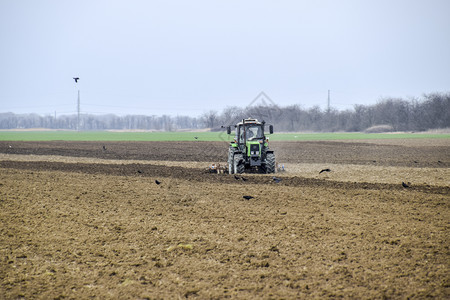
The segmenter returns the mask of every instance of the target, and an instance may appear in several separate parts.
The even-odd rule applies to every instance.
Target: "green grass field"
[[[224,132],[118,132],[96,131],[77,132],[73,131],[0,131],[0,140],[5,141],[52,141],[56,140],[73,141],[191,141],[196,140],[195,137],[200,141],[229,141],[235,136],[231,135],[229,136]],[[276,133],[269,136],[270,140],[275,141],[314,141],[362,139],[409,139],[432,138],[450,138],[450,134],[403,133],[389,134],[344,133],[343,133]]]

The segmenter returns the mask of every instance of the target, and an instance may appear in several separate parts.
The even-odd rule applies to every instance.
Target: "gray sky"
[[[160,115],[164,114],[197,116],[211,109],[220,111],[229,105],[246,106],[263,90],[276,103],[281,105],[300,104],[304,109],[316,105],[326,108],[327,90],[331,89],[331,105],[338,109],[352,108],[354,104],[373,104],[383,97],[419,97],[424,93],[450,91],[450,0],[341,0],[291,1],[237,0],[205,1],[135,0],[117,1],[71,0],[0,0],[0,112],[52,114],[76,113],[77,88],[81,93],[81,111],[88,113],[100,113]],[[75,84],[73,76],[80,76],[79,84]]]

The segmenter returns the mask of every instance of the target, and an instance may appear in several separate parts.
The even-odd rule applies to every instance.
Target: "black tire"
[[[236,174],[240,174],[244,173],[245,167],[243,159],[243,155],[241,154],[235,154],[234,157],[234,173]]]
[[[229,174],[234,174],[234,152],[231,148],[229,151],[228,158],[228,170]]]
[[[275,157],[274,153],[267,153],[266,156],[266,173],[275,173],[275,165],[276,167]]]

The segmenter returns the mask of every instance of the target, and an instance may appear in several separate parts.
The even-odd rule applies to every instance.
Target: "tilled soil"
[[[413,172],[429,167],[439,180],[425,179],[431,184],[413,183],[406,189],[398,182],[347,181],[332,177],[309,178],[287,172],[275,175],[282,180],[277,184],[270,175],[245,174],[237,179],[231,175],[206,173],[205,168],[172,166],[156,163],[127,163],[124,159],[160,161],[223,161],[226,154],[222,143],[212,143],[211,150],[198,151],[203,142],[182,143],[0,142],[0,153],[33,155],[33,161],[8,159],[8,154],[0,161],[0,252],[0,298],[129,298],[133,299],[178,298],[341,298],[450,298],[449,253],[450,188],[445,179],[448,175],[450,144],[433,145],[432,141],[416,146],[412,140],[403,145],[391,145],[373,142],[301,142],[273,143],[279,160],[289,163],[326,163],[348,167],[349,174],[359,165],[392,167]],[[116,163],[74,163],[69,157],[119,159]],[[59,155],[68,157],[65,162],[35,160],[35,155]],[[255,197],[246,201],[244,195]]]

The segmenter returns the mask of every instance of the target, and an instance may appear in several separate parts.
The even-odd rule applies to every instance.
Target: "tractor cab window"
[[[255,125],[246,125],[246,136],[247,140],[253,140],[262,139],[263,137],[261,126]],[[240,142],[243,143],[244,141],[244,131],[242,127],[240,129]]]

